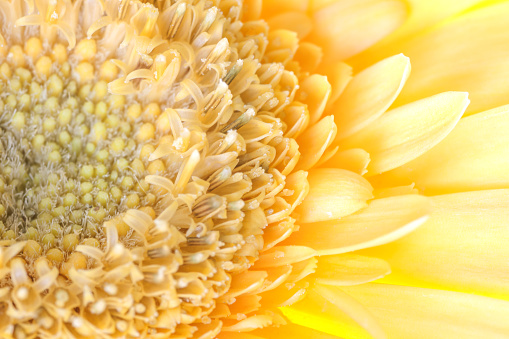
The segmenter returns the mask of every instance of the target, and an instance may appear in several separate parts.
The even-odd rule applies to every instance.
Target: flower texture
[[[498,67],[509,54],[499,44],[509,32],[506,21],[509,4],[482,4],[476,1],[361,0],[270,1],[252,0],[0,0],[0,338],[336,338],[505,338],[509,336],[509,279],[507,275],[508,206],[509,107],[494,108],[504,103],[509,85]],[[415,70],[410,78],[410,55]]]

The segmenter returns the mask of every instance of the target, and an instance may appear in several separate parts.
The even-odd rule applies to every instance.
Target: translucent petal
[[[453,129],[465,110],[469,102],[467,93],[455,92],[446,92],[391,110],[359,132],[345,139],[340,143],[340,147],[345,149],[358,147],[366,150],[371,155],[371,160],[368,166],[368,174],[372,175],[387,171],[402,165],[418,157],[440,142]]]

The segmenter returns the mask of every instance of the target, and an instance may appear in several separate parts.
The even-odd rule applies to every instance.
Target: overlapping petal
[[[469,102],[467,93],[455,92],[446,92],[391,110],[362,130],[342,140],[340,147],[344,149],[360,147],[370,153],[371,160],[368,166],[368,174],[375,175],[393,169],[410,161],[429,150],[449,134],[464,112]]]
[[[485,189],[504,188],[509,186],[509,136],[507,132],[509,128],[509,106],[503,106],[498,108],[461,119],[456,127],[443,141],[426,153],[414,160],[388,173],[388,181],[393,180],[400,183],[405,182],[415,182],[418,188],[427,194],[435,194]]]
[[[509,218],[509,189],[494,190],[466,192],[437,196],[432,198],[433,210],[429,220],[417,230],[409,235],[390,244],[364,251],[365,254],[387,260],[391,264],[392,274],[383,279],[388,283],[405,284],[465,292],[509,299],[509,275],[507,258],[509,258],[509,227],[507,226]]]

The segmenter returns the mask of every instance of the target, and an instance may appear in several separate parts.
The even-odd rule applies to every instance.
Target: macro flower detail
[[[448,184],[435,179],[426,165],[447,154],[448,148],[466,144],[462,138],[476,121],[461,119],[470,101],[466,92],[431,93],[393,106],[411,73],[410,60],[402,54],[387,55],[352,75],[352,68],[342,60],[361,54],[404,22],[408,11],[399,1],[392,0],[364,8],[347,1],[305,1],[157,0],[0,0],[0,338],[266,338],[294,336],[303,338],[366,337],[385,338],[413,332],[402,325],[394,330],[372,308],[401,292],[406,301],[421,305],[427,317],[431,308],[412,287],[369,283],[389,275],[392,265],[399,269],[407,264],[368,249],[397,241],[436,216],[441,205],[454,198],[429,198],[422,193],[449,189]],[[501,319],[509,307],[479,296],[479,304],[494,311],[488,316],[478,318],[482,326]],[[450,298],[446,291],[428,292],[439,303]],[[361,30],[352,29],[356,16],[368,23]],[[453,310],[448,313],[453,324],[464,314]],[[450,302],[454,305],[471,302],[467,295]],[[396,314],[405,313],[405,302],[395,304]],[[336,19],[345,21],[340,28],[330,24]]]
[[[297,47],[296,38],[281,46],[290,32],[270,32],[262,20],[241,24],[242,7],[225,2],[216,7],[204,3],[166,2],[155,5],[138,2],[77,2],[35,1],[35,7],[27,3],[3,1],[2,60],[2,140],[1,212],[5,286],[3,335],[58,337],[120,336],[129,337],[213,337],[220,331],[238,331],[285,322],[270,300],[265,310],[260,304],[260,293],[269,293],[283,283],[295,284],[312,272],[312,265],[281,268],[273,263],[276,245],[291,234],[296,226],[291,214],[308,192],[306,173],[296,169],[300,155],[295,138],[305,130],[309,114],[306,105],[295,100],[299,89],[298,68],[294,72],[284,68]],[[304,167],[311,167],[325,150],[326,144],[319,155],[312,154]],[[311,264],[315,251],[305,248]],[[323,106],[327,98],[312,98]],[[285,110],[291,110],[288,121],[283,118]],[[336,129],[331,120],[327,128]]]

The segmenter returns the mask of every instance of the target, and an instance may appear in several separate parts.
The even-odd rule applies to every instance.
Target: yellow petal
[[[319,9],[313,13],[313,19],[314,29],[311,35],[311,40],[318,43],[336,60],[343,60],[352,56],[366,49],[393,31],[402,24],[407,15],[405,5],[403,2],[395,0],[339,0]]]
[[[333,286],[329,289],[338,294],[338,298],[342,297],[339,291],[342,290],[356,299],[369,310],[383,327],[389,338],[436,339],[467,338],[507,338],[509,334],[509,323],[507,319],[509,312],[509,302],[470,294],[412,287],[372,283],[362,285],[338,288]]]
[[[374,122],[359,132],[341,141],[340,145],[343,149],[359,147],[365,149],[371,156],[371,161],[368,166],[368,174],[372,175],[387,171],[402,165],[418,157],[430,149],[443,139],[455,126],[469,103],[468,94],[459,92],[445,92],[389,111]]]
[[[381,327],[373,316],[356,300],[336,287],[326,286],[317,284],[311,289],[303,300],[296,304],[290,307],[282,308],[281,311],[294,323],[304,326],[310,327],[316,330],[346,338],[359,339],[386,338],[385,334]]]
[[[291,195],[289,192],[284,198],[288,204],[292,205],[292,211],[298,206],[309,192],[309,184],[307,178],[308,173],[303,171],[298,171],[289,175],[286,179],[285,189],[291,191]]]
[[[267,22],[271,29],[285,29],[293,31],[297,33],[299,39],[303,39],[305,37],[311,32],[312,28],[312,24],[311,20],[305,13],[301,12],[287,12],[274,16],[267,20]]]
[[[259,258],[254,265],[254,269],[257,269],[271,267],[277,267],[291,264],[305,260],[310,258],[316,255],[316,251],[310,247],[302,246],[277,246],[261,254]]]
[[[266,18],[266,17],[281,13],[293,11],[306,12],[309,4],[309,0],[263,0],[263,17]]]
[[[472,6],[486,0],[470,0],[454,1],[432,0],[406,0],[409,14],[407,20],[395,31],[370,48],[360,54],[353,57],[348,62],[357,69],[362,69],[372,64],[377,61],[387,57],[396,53],[400,53],[402,43],[416,36],[418,32],[430,27],[443,20],[452,17],[456,14],[460,13]],[[320,0],[314,2],[333,1],[335,0]]]
[[[300,42],[299,46],[293,59],[298,62],[300,67],[303,72],[308,72],[313,73],[320,64],[323,57],[323,53],[320,47],[312,43],[308,42]],[[320,74],[324,74],[325,73],[317,72]]]
[[[263,1],[261,0],[244,0],[243,5],[243,21],[248,21],[255,20],[259,19],[263,6]]]
[[[412,61],[412,75],[395,104],[400,105],[450,89],[469,92],[473,103],[468,109],[468,113],[477,112],[496,107],[507,103],[507,94],[509,90],[507,59],[507,52],[506,43],[509,38],[509,22],[507,18],[509,11],[509,3],[505,2],[474,11],[461,16],[454,20],[433,30],[424,36],[416,38],[400,48]]]
[[[337,139],[342,139],[358,131],[372,122],[379,117],[389,108],[400,92],[410,73],[410,60],[402,54],[399,54],[379,62],[356,75],[350,82],[333,107],[334,112],[338,126],[338,132]]]
[[[321,118],[331,91],[331,86],[328,81],[326,76],[315,74],[306,78],[304,81],[299,84],[300,88],[296,95],[297,100],[307,105],[308,107],[310,118],[310,124],[315,124]]]
[[[509,272],[508,268],[509,248],[509,189],[468,192],[433,197],[434,211],[428,221],[415,232],[391,244],[363,251],[363,254],[380,257],[390,263],[393,273],[385,278],[386,282],[452,290],[509,299]]]
[[[398,179],[407,178],[411,181],[415,182],[418,188],[429,194],[443,193],[482,189],[504,188],[509,186],[509,105],[474,115],[461,119],[453,131],[441,142],[427,153],[403,166],[387,174]]]
[[[352,76],[353,71],[351,66],[345,63],[341,62],[336,62],[332,63],[323,63],[318,72],[319,74],[323,74],[327,76],[327,80],[331,85],[331,93],[327,102],[326,108],[326,112],[332,112],[331,109],[333,109],[333,105],[344,91],[346,87],[353,77]]]
[[[234,332],[220,332],[217,337],[219,339],[267,339],[269,338],[259,336],[248,333]]]
[[[306,198],[303,202],[294,212],[300,216],[299,221],[305,223],[337,219],[353,213],[367,205],[366,201],[372,198],[372,188],[368,181],[359,175],[352,172],[340,169],[317,169],[309,172],[308,182],[310,186],[310,190]]]
[[[373,193],[376,198],[381,198],[401,195],[414,194],[419,194],[419,190],[415,188],[415,184],[412,183],[412,184],[404,186],[399,186],[384,188],[376,189]]]
[[[350,149],[336,153],[333,157],[323,164],[322,166],[326,168],[340,168],[348,170],[361,175],[365,174],[370,160],[370,155],[365,150],[358,148]]]
[[[320,160],[313,166],[317,168],[320,167],[333,167],[331,166],[321,166],[335,156],[336,154],[339,150],[339,146],[335,146],[333,147],[329,147],[324,153],[320,159]]]
[[[387,262],[378,258],[368,257],[355,254],[338,254],[340,255],[324,256],[320,257],[318,261],[318,268],[314,276],[317,282],[322,284],[329,285],[342,286],[355,285],[369,282],[383,277],[391,272],[391,268]]]
[[[222,331],[237,332],[249,332],[255,329],[264,327],[272,325],[272,318],[267,315],[253,315],[249,317],[234,324],[230,326],[223,326]]]
[[[305,131],[302,135],[297,138],[297,142],[300,148],[299,149],[301,156],[296,168],[298,170],[307,170],[313,167],[320,159],[325,152],[327,148],[333,141],[336,135],[337,129],[333,116],[327,116],[310,128]]]
[[[234,275],[232,278],[231,286],[226,294],[221,297],[225,300],[229,298],[233,298],[237,296],[251,292],[261,287],[264,281],[267,276],[267,273],[263,271],[247,271]]]
[[[322,332],[314,330],[310,328],[293,324],[289,324],[278,327],[279,328],[269,327],[261,330],[257,330],[252,333],[268,339],[273,338],[287,338],[310,339],[335,339],[339,338],[339,337]]]
[[[307,224],[302,224],[299,231],[294,233],[285,243],[296,245],[305,245],[314,248],[321,255],[327,255],[344,253],[370,247],[377,246],[393,241],[413,231],[426,220],[430,209],[429,198],[417,195],[404,195],[373,200],[368,207],[355,214],[337,220]],[[313,191],[313,183],[310,190]]]

